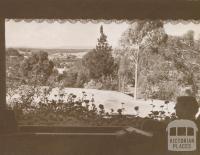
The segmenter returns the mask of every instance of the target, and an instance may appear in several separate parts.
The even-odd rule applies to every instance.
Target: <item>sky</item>
[[[103,25],[104,29],[104,33],[107,35],[109,44],[115,47],[117,46],[121,35],[129,26],[126,22],[120,24],[114,23],[106,24],[101,22],[96,24],[89,22],[85,24],[78,22],[74,24],[67,22],[61,24],[57,22],[51,23],[44,22],[40,23],[33,21],[29,23],[23,21],[17,22],[10,20],[6,22],[6,47],[18,47],[41,48],[93,48],[97,45],[97,40],[100,34],[99,31],[100,26]],[[168,34],[178,36],[182,35],[189,30],[193,30],[195,33],[195,39],[198,39],[200,36],[200,24],[193,24],[193,23],[173,25],[169,23],[164,25],[165,31]]]

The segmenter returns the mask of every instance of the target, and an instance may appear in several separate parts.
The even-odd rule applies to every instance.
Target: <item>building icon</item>
[[[182,120],[175,120],[169,123],[166,130],[167,130],[168,136],[168,150],[171,151],[195,151],[197,148],[197,135],[198,129],[196,125],[193,121],[189,120],[185,120],[181,119]]]

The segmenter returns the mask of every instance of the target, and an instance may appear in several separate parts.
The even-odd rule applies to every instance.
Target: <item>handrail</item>
[[[148,132],[132,127],[126,127],[116,126],[108,127],[104,126],[98,127],[99,126],[91,127],[93,126],[81,127],[75,127],[57,126],[19,126],[19,132],[15,133],[5,134],[2,136],[19,136],[32,135],[36,136],[40,135],[41,136],[45,135],[54,136],[83,136],[81,135],[90,136],[123,136],[131,134],[135,134],[151,138],[153,135],[152,133]],[[47,129],[46,130],[46,131],[43,130]]]
[[[0,154],[13,155],[13,154],[18,155],[24,154],[29,155],[36,155],[34,154],[43,155],[64,155],[68,154],[73,155],[93,155],[91,154],[100,155],[122,155],[120,154],[130,155],[135,154],[146,155],[146,151],[151,155],[153,141],[152,134],[136,128],[130,127],[82,127],[46,126],[21,126],[21,132],[19,127],[19,131],[14,133],[10,133],[0,135]],[[25,132],[26,128],[29,129]],[[38,131],[41,129],[42,132]]]

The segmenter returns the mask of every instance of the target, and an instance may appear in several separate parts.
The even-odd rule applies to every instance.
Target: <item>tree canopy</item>
[[[48,53],[40,51],[40,52],[33,53],[31,56],[24,60],[24,61],[21,66],[21,71],[24,78],[24,82],[27,83],[35,85],[45,85],[49,77],[53,71],[54,65],[52,61],[48,59]]]
[[[91,79],[99,79],[99,78],[108,76],[112,75],[115,67],[116,67],[113,56],[112,55],[112,47],[110,46],[109,45],[107,41],[107,36],[104,34],[103,30],[103,26],[101,26],[100,29],[100,37],[98,40],[98,42],[95,49],[87,53],[83,58],[83,64],[89,71],[89,75]]]
[[[181,36],[171,36],[166,34],[163,27],[163,23],[160,21],[140,21],[133,24],[122,34],[120,42],[121,52],[120,57],[122,58],[127,55],[130,61],[130,65],[132,65],[133,75],[136,68],[134,67],[137,62],[138,68],[138,88],[145,93],[148,97],[152,97],[160,99],[172,99],[176,97],[180,91],[181,88],[186,86],[191,85],[193,89],[193,93],[196,94],[198,88],[200,77],[200,72],[199,74],[200,66],[200,47],[199,41],[194,39],[194,32],[191,30]]]

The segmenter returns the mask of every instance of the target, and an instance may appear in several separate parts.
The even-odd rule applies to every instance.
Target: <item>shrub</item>
[[[18,100],[14,100],[9,104],[11,109],[13,109],[16,115],[17,120],[20,125],[55,125],[78,126],[131,126],[139,128],[142,128],[142,122],[147,118],[140,118],[138,115],[139,111],[139,107],[137,105],[135,108],[137,115],[128,116],[123,114],[124,108],[118,109],[115,115],[113,108],[110,113],[106,112],[103,105],[101,103],[97,108],[94,102],[95,102],[94,98],[90,99],[85,99],[85,92],[83,92],[83,98],[81,99],[76,96],[77,95],[71,94],[65,95],[62,91],[57,95],[58,99],[56,100],[49,100],[48,96],[52,88],[46,88],[42,91],[32,87],[28,89],[24,89],[23,88],[24,92],[20,94],[20,98]],[[149,115],[148,119],[153,119],[151,120],[158,119],[163,120],[168,119],[162,111],[152,111],[153,112]],[[39,102],[35,103],[34,99],[38,94],[41,95]],[[173,119],[176,115],[171,115]],[[66,100],[63,99],[66,98]]]
[[[92,79],[93,80],[88,81],[90,82],[84,84],[84,88],[91,89],[101,89],[102,87],[102,83],[100,82],[96,82],[96,81]]]

